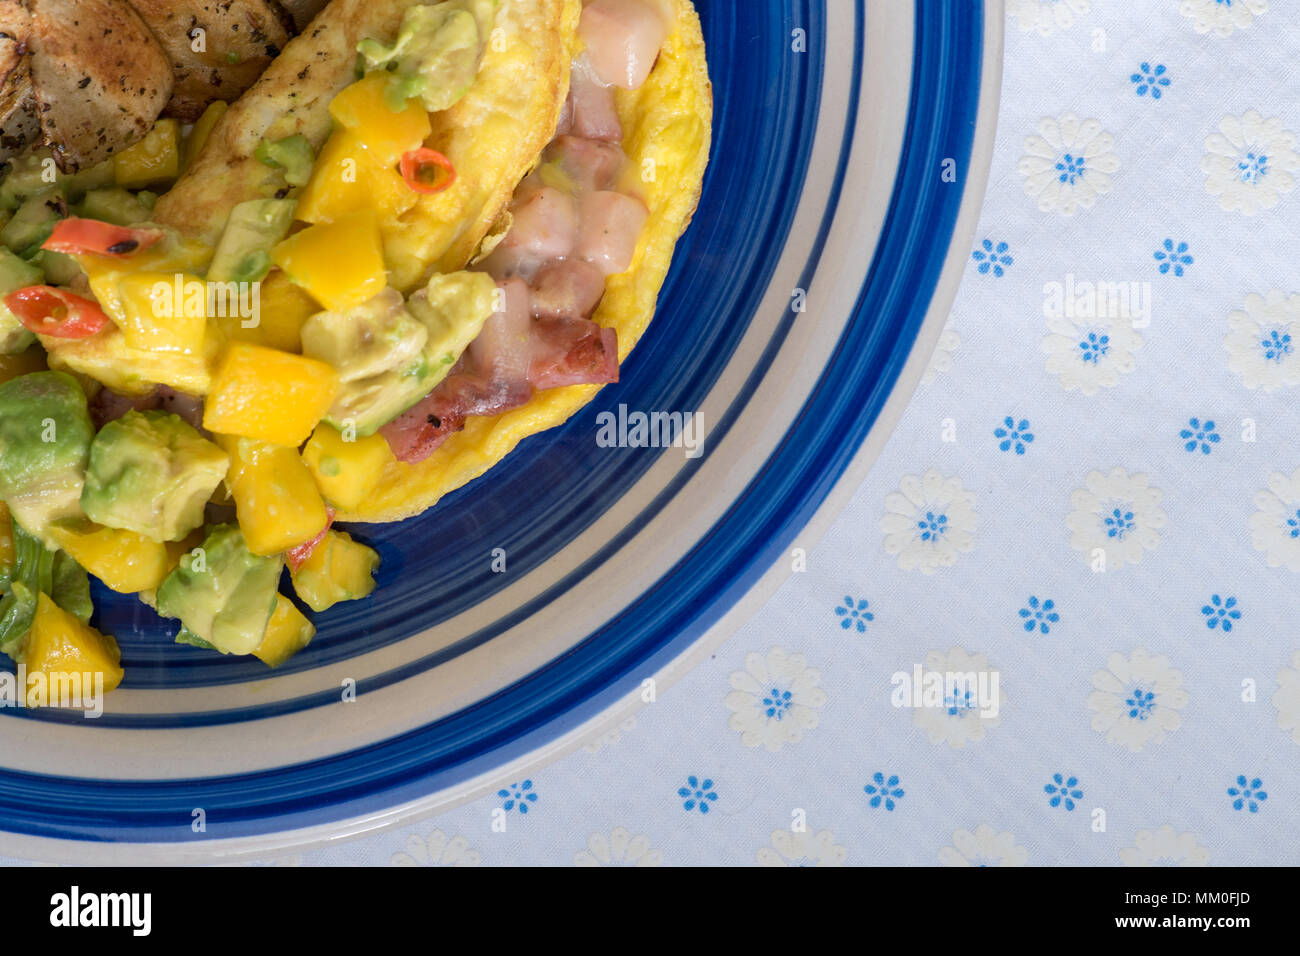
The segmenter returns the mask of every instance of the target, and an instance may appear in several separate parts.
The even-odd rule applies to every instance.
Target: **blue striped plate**
[[[1001,59],[1001,19],[973,0],[766,0],[699,0],[715,94],[714,151],[695,221],[680,243],[654,322],[614,385],[560,429],[529,438],[500,466],[411,522],[351,529],[384,558],[377,593],[319,616],[315,642],[272,676],[259,663],[172,645],[171,630],[137,602],[97,590],[98,626],[119,637],[128,677],[98,721],[50,711],[0,710],[0,853],[51,860],[121,861],[128,842],[132,862],[225,859],[307,845],[387,826],[477,796],[527,767],[559,755],[626,716],[645,680],[670,681],[717,643],[790,570],[782,552],[816,537],[874,458],[915,385],[941,330],[973,233],[992,147]],[[699,412],[704,441],[693,458],[682,448],[607,448],[596,441],[602,413],[618,413],[629,410]]]

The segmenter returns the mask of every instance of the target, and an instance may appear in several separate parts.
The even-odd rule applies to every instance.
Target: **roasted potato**
[[[30,63],[21,42],[11,30],[22,26],[27,16],[21,5],[11,0],[0,0],[0,161],[9,161],[40,138],[40,126],[34,88],[31,80]]]
[[[294,34],[294,20],[276,0],[130,0],[133,6],[162,46],[174,72],[175,85],[164,114],[192,123],[214,100],[233,101],[252,85]]]
[[[292,17],[297,30],[301,32],[314,17],[328,4],[329,0],[281,0],[281,4]]]

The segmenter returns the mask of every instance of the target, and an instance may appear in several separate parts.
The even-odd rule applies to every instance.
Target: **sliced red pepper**
[[[292,573],[297,573],[300,568],[308,559],[324,539],[332,524],[335,516],[335,510],[326,505],[327,520],[326,524],[319,534],[309,541],[285,552],[285,559]]]
[[[125,227],[91,219],[73,217],[59,221],[41,248],[50,251],[69,254],[80,254],[91,253],[119,258],[124,258],[149,247],[163,238],[163,230]]]
[[[86,338],[98,332],[108,324],[109,319],[96,302],[62,289],[50,286],[32,286],[17,290],[4,297],[4,304],[19,320],[24,327],[37,334],[70,339]]]
[[[438,193],[448,188],[455,182],[456,176],[455,170],[449,159],[441,153],[426,147],[423,147],[403,153],[400,164],[401,174],[409,187],[418,192],[428,194]]]

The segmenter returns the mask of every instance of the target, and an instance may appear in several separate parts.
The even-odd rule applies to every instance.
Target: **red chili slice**
[[[326,506],[327,522],[318,535],[309,541],[285,552],[285,559],[292,573],[296,573],[307,560],[324,539],[332,524],[336,513],[333,508]]]
[[[4,297],[4,304],[19,320],[24,327],[37,334],[70,339],[86,338],[98,332],[108,324],[109,319],[96,302],[62,289],[50,286],[32,286],[17,290]]]
[[[129,228],[91,219],[73,217],[58,222],[41,248],[55,252],[70,254],[92,253],[120,258],[126,257],[151,246],[163,237],[163,231],[155,229]]]
[[[441,153],[426,147],[422,147],[403,154],[400,165],[401,174],[409,187],[418,192],[428,194],[441,192],[453,184],[456,178],[455,170],[449,159]]]

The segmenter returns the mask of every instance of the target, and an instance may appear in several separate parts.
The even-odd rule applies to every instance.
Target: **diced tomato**
[[[56,224],[48,239],[41,245],[44,250],[68,254],[80,254],[91,253],[121,258],[126,257],[151,246],[164,236],[162,230],[124,227],[92,219],[74,217],[62,220]]]
[[[4,297],[4,304],[19,320],[24,327],[37,334],[70,339],[86,338],[98,332],[108,324],[109,319],[96,302],[63,289],[50,286],[30,286],[16,291]]]
[[[426,147],[422,147],[403,154],[400,163],[400,172],[409,187],[418,192],[428,194],[438,193],[450,187],[456,179],[455,170],[450,160],[441,153]]]
[[[302,565],[311,555],[324,539],[332,524],[336,513],[333,508],[326,506],[327,522],[316,537],[309,541],[285,552],[285,559],[290,568],[291,572],[296,573]]]

